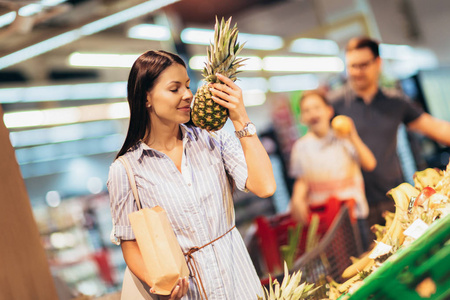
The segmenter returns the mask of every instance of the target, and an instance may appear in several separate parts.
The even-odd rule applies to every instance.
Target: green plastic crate
[[[379,300],[402,299],[406,300],[427,299],[446,300],[450,298],[450,214],[444,218],[435,221],[422,236],[415,241],[408,247],[398,251],[382,264],[382,266],[364,280],[364,284],[351,295],[348,295],[350,300],[363,299],[371,300],[374,299]],[[432,279],[436,286],[436,292],[429,298],[423,298],[415,291],[418,284],[428,277]]]

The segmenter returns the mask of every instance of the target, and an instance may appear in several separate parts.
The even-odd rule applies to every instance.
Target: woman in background
[[[340,200],[354,199],[356,203],[356,216],[361,234],[363,248],[367,248],[368,227],[366,220],[368,213],[368,206],[364,190],[364,184],[360,168],[370,172],[376,165],[376,159],[368,147],[361,141],[352,121],[348,118],[349,129],[346,133],[340,134],[332,130],[330,122],[334,115],[334,110],[328,103],[324,95],[320,90],[305,92],[300,100],[301,120],[308,128],[308,133],[295,142],[292,149],[291,158],[290,174],[295,180],[291,201],[291,211],[293,218],[302,223],[306,224],[310,213],[309,205],[323,205],[332,195]]]

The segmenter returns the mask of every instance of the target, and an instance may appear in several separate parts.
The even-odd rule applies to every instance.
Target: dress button
[[[191,183],[188,183],[188,186],[191,186]]]

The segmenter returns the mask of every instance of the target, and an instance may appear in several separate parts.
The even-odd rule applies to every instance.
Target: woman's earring
[[[149,102],[146,106],[148,107],[146,108],[150,108],[151,106],[151,104]]]

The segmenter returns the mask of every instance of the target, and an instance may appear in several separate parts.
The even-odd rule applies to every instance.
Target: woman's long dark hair
[[[128,130],[124,143],[117,155],[116,158],[126,153],[126,151],[137,143],[141,139],[145,136],[147,129],[149,129],[150,120],[146,106],[147,96],[147,92],[151,91],[161,73],[170,66],[175,63],[186,67],[185,62],[177,55],[162,50],[156,51],[150,50],[139,56],[132,66],[128,79],[127,90],[127,98],[130,109],[130,118]]]

